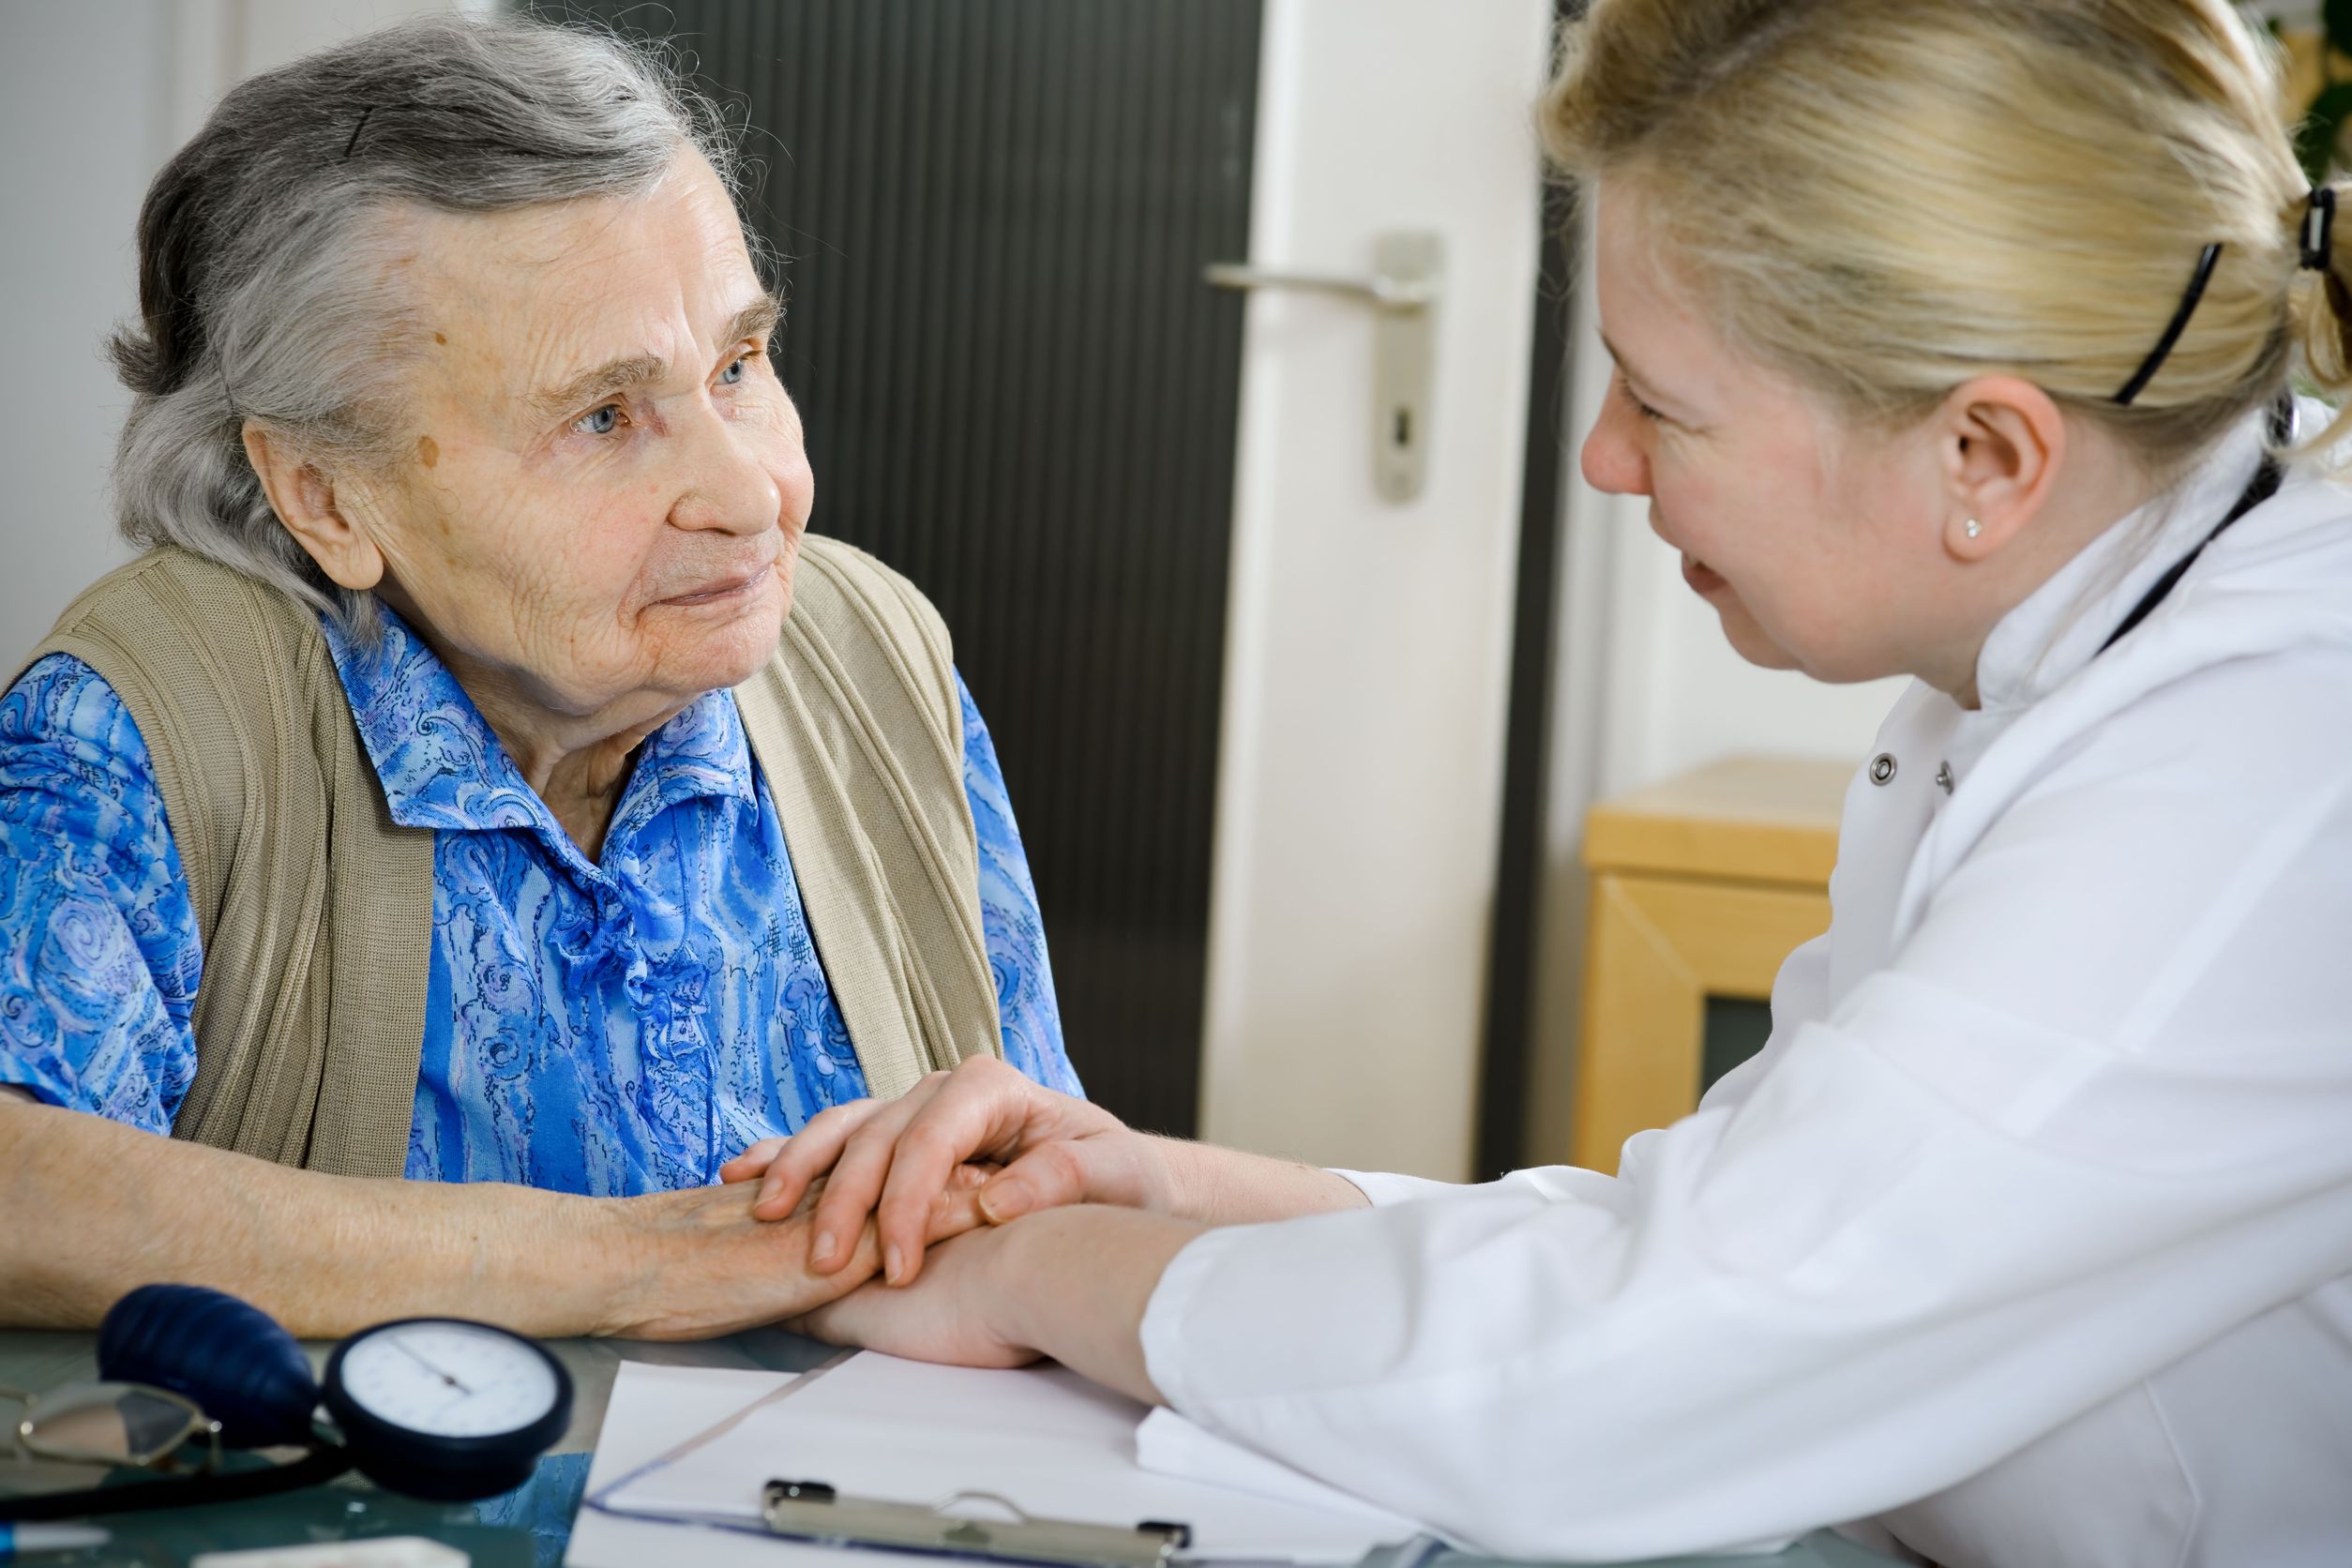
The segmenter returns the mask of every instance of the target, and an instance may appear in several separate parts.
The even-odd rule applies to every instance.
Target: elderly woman
[[[871,1236],[811,1270],[807,1225],[762,1223],[722,1162],[822,1110],[985,1055],[1071,1090],[1032,885],[988,733],[951,664],[945,628],[912,586],[860,552],[803,535],[814,494],[798,416],[766,354],[779,309],[748,254],[716,116],[650,61],[604,37],[531,23],[438,20],[368,36],[241,84],[154,182],[139,224],[142,327],[118,336],[114,357],[136,396],[115,472],[125,531],[148,551],[74,603],[0,703],[0,1323],[87,1325],[129,1286],[164,1277],[234,1289],[312,1334],[407,1313],[460,1310],[544,1333],[711,1334],[807,1308],[880,1267]],[[969,1209],[939,1194],[942,1233]]]

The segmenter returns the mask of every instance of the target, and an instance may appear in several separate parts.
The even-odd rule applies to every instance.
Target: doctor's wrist
[[[1202,1146],[1190,1141],[1151,1134],[1134,1134],[1141,1148],[1136,1156],[1139,1167],[1147,1173],[1138,1184],[1142,1196],[1130,1206],[1174,1218],[1204,1223],[1213,1221],[1214,1177],[1203,1157]]]
[[[1177,1165],[1183,1145],[1168,1138],[1123,1127],[1111,1139],[1110,1158],[1098,1162],[1099,1174],[1078,1201],[1165,1214],[1176,1214],[1184,1195]]]
[[[1199,1223],[1122,1208],[1081,1204],[1048,1212],[1007,1225],[997,1235],[974,1304],[997,1343],[1051,1358],[1091,1379],[1150,1404],[1162,1401],[1146,1370],[1140,1341],[1142,1317],[1163,1274],[1177,1254],[1204,1232]]]

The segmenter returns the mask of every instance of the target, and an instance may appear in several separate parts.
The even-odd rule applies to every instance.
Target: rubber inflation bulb
[[[98,1338],[98,1363],[101,1379],[155,1385],[187,1396],[220,1424],[223,1445],[243,1448],[309,1442],[320,1392],[303,1350],[289,1332],[262,1310],[225,1292],[190,1285],[148,1285],[127,1293],[104,1316]]]

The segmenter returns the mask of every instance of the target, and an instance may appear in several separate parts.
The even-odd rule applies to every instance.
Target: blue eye
[[[724,384],[738,384],[747,371],[748,355],[733,360],[721,373],[720,382]]]
[[[614,403],[604,405],[574,421],[571,429],[580,433],[595,435],[605,435],[616,429],[622,413],[620,405]]]

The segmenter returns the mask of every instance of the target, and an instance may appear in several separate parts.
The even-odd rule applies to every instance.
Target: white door
[[[1266,0],[1249,263],[1265,269],[1368,275],[1379,234],[1434,231],[1444,251],[1423,489],[1410,502],[1385,501],[1374,486],[1374,372],[1375,310],[1343,295],[1281,289],[1254,290],[1246,325],[1204,1033],[1201,1132],[1210,1139],[1327,1164],[1461,1179],[1470,1174],[1504,756],[1504,721],[1541,190],[1533,110],[1549,54],[1548,0]]]

